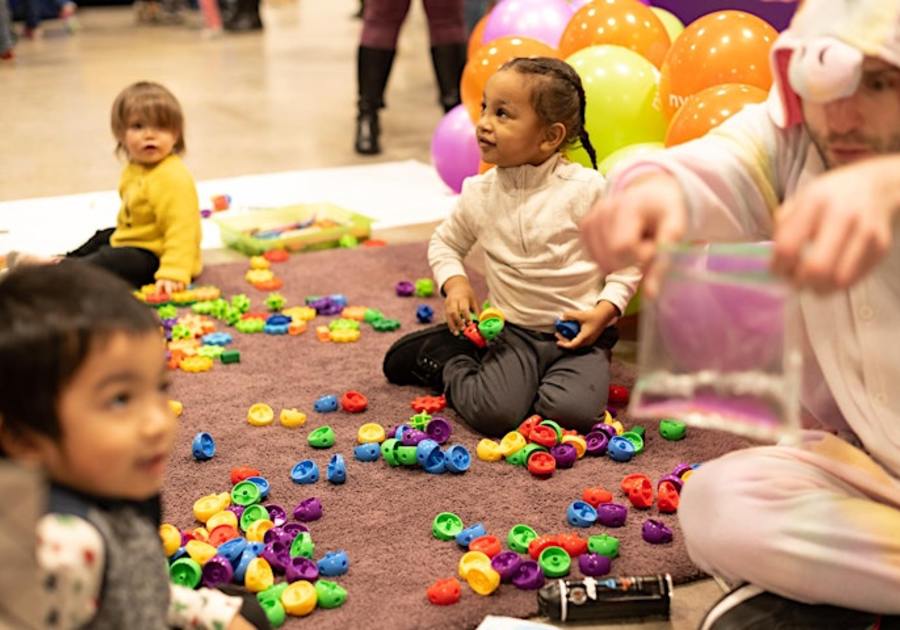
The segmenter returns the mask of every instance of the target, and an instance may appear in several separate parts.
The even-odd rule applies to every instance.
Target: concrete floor
[[[43,39],[18,43],[15,62],[0,62],[0,201],[111,189],[116,186],[121,166],[113,155],[114,143],[109,132],[109,109],[117,92],[132,81],[147,79],[161,81],[177,95],[186,113],[187,162],[197,180],[367,162],[351,150],[355,107],[355,48],[361,24],[350,17],[356,8],[356,0],[277,1],[264,6],[265,34],[204,37],[198,15],[191,15],[184,26],[136,27],[130,8],[87,8],[78,15],[82,29],[74,35],[66,34],[58,22],[47,22]],[[388,108],[382,115],[384,153],[378,160],[417,159],[428,163],[430,135],[441,116],[428,50],[427,32],[420,3],[416,2],[401,36],[399,52],[387,93]],[[708,579],[676,589],[671,622],[608,627],[691,630],[722,591]],[[422,239],[427,231],[420,228],[390,234],[392,240]]]

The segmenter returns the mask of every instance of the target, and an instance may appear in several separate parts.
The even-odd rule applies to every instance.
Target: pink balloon
[[[593,0],[571,0],[570,4],[573,8],[576,11],[585,5],[590,3]],[[650,5],[650,0],[637,0],[645,5]],[[774,1],[796,1],[794,0],[771,0]]]
[[[458,105],[445,114],[435,130],[431,144],[432,161],[440,177],[454,192],[459,193],[465,178],[478,174],[480,161],[480,152],[477,141],[475,128],[464,105]]]
[[[564,0],[501,0],[493,9],[486,23],[483,40],[486,44],[500,37],[511,36],[527,37],[538,40],[556,48],[564,31],[574,12],[574,7]]]

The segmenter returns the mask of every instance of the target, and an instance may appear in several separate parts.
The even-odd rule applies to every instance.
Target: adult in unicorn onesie
[[[739,585],[707,614],[703,629],[842,628],[900,627],[900,352],[897,329],[900,318],[900,60],[900,0],[805,0],[788,28],[775,43],[771,57],[775,83],[766,103],[748,107],[705,137],[623,166],[611,176],[609,194],[582,224],[584,237],[602,269],[650,263],[659,245],[679,241],[774,241],[774,269],[802,288],[800,303],[804,331],[803,430],[800,444],[748,448],[703,464],[685,485],[678,512],[688,551],[697,566]]]

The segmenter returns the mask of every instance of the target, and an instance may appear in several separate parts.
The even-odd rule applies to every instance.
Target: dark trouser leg
[[[108,229],[99,230],[83,244],[81,246],[65,255],[66,257],[75,258],[83,257],[98,251],[100,247],[109,245],[111,237],[116,228],[106,228]]]
[[[248,32],[262,29],[263,27],[259,12],[259,8],[260,0],[237,0],[236,6],[236,10],[233,15],[224,21],[224,28],[229,31],[236,32]]]
[[[378,110],[384,107],[384,93],[395,55],[395,50],[372,48],[361,45],[358,49],[358,62],[357,69],[359,97],[355,144],[356,152],[365,155],[373,155],[381,152],[379,141],[380,133]]]
[[[159,266],[159,259],[150,251],[133,247],[112,247],[108,245],[102,245],[94,251],[85,255],[69,256],[69,257],[101,267],[122,278],[133,286],[138,287],[155,282],[154,275]]]
[[[446,113],[461,102],[459,89],[461,77],[466,61],[466,34],[464,17],[463,0],[423,0],[428,19],[432,59],[440,95],[439,101]]]

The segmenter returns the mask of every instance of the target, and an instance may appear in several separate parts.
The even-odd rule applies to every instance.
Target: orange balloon
[[[487,22],[490,12],[488,12],[477,22],[469,37],[467,51],[467,58],[471,59],[479,48],[484,45],[483,38]]]
[[[664,24],[648,7],[635,0],[595,0],[580,8],[571,19],[562,36],[559,45],[561,58],[566,58],[580,49],[595,45],[608,44],[621,46],[630,49],[646,58],[658,68],[661,66],[671,42]]]
[[[753,15],[739,11],[728,10],[708,14],[691,23],[672,45],[665,58],[661,71],[659,93],[663,111],[670,119],[688,97],[712,86],[730,83],[739,83],[753,86],[768,91],[771,86],[772,78],[769,60],[769,52],[778,34],[767,22]]]
[[[509,36],[496,39],[481,47],[466,64],[461,78],[461,98],[473,122],[477,123],[480,117],[484,88],[489,78],[506,62],[517,57],[559,57],[557,50],[539,41],[528,38]]]
[[[484,161],[480,159],[479,168],[479,174],[483,174],[491,169],[495,167],[495,165]]]
[[[768,92],[753,86],[742,84],[725,84],[711,87],[689,97],[673,117],[666,134],[665,146],[670,147],[702,136],[741,110],[745,105],[764,102]]]

